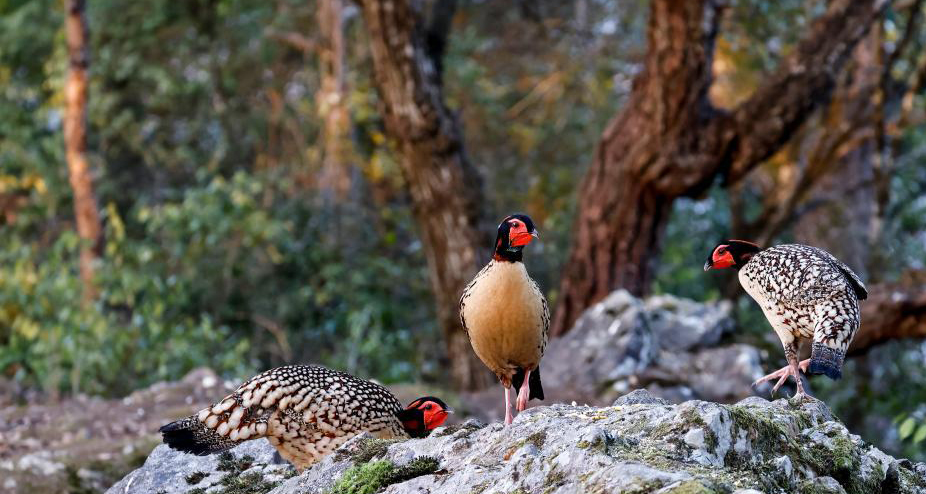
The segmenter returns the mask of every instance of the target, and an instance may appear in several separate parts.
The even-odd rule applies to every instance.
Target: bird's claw
[[[805,392],[797,392],[794,396],[788,399],[789,404],[793,406],[799,405],[803,403],[815,400],[815,398]]]
[[[779,379],[771,391],[771,396],[774,397],[777,393],[781,386],[786,382],[788,378],[792,374],[788,373],[784,373]],[[796,379],[800,379],[798,376]]]

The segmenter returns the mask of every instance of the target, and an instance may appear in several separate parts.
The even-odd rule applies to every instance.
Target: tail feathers
[[[808,374],[823,374],[832,379],[837,380],[841,378],[841,368],[844,360],[845,352],[840,350],[831,348],[820,342],[813,342],[810,364],[808,370]]]
[[[528,379],[529,391],[530,389],[529,399],[535,399],[544,400],[544,393],[542,387],[539,366],[531,371]],[[515,389],[519,389],[523,383],[525,371],[522,369],[518,369],[516,373],[512,376],[512,380],[511,382]]]
[[[214,430],[207,427],[196,419],[196,415],[161,426],[159,430],[162,434],[163,442],[173,449],[200,456],[208,455],[221,452],[230,449],[239,443],[219,434]]]
[[[544,400],[544,393],[541,382],[540,371],[539,366],[531,372],[529,378],[529,386],[530,390],[529,399],[535,399]]]

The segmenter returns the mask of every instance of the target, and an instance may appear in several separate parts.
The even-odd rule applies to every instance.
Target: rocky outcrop
[[[272,448],[263,439],[242,446],[222,458],[190,456],[159,446],[145,464],[109,490],[109,494],[205,492],[271,492],[277,494],[314,493],[573,493],[757,493],[926,493],[926,464],[894,459],[847,431],[822,402],[812,400],[801,403],[750,398],[729,406],[697,400],[673,405],[644,391],[635,391],[606,407],[559,405],[532,408],[518,416],[511,427],[474,421],[435,430],[428,438],[403,441],[380,441],[364,435],[356,438],[323,461],[297,476],[291,467],[272,463]]]
[[[734,330],[730,302],[700,303],[667,295],[639,299],[620,289],[586,311],[571,330],[562,338],[552,341],[543,360],[545,387],[569,389],[573,393],[594,396],[607,403],[633,389],[648,387],[652,393],[676,402],[694,399],[722,402],[735,401],[751,395],[750,383],[762,375],[758,350],[751,346],[739,344],[719,346],[722,336]]]

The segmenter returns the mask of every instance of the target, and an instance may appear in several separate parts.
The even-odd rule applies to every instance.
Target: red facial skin
[[[526,225],[521,221],[517,219],[509,221],[510,226],[509,233],[510,245],[513,247],[521,247],[527,245],[536,238],[536,234],[527,231]]]
[[[424,421],[424,430],[429,431],[442,425],[451,411],[443,408],[439,403],[429,400],[423,400],[419,399],[409,404],[406,410],[421,410]],[[406,428],[412,430],[420,430],[421,426],[420,421],[416,420],[407,420],[403,422]]]
[[[430,401],[426,401],[417,408],[424,412],[425,428],[430,431],[442,425],[448,416],[448,412],[435,402]]]
[[[735,262],[732,255],[728,249],[729,245],[720,245],[713,251],[712,257],[711,268],[716,269],[721,269],[733,266]]]

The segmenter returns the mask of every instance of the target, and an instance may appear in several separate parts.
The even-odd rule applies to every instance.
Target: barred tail
[[[173,449],[200,456],[208,455],[221,452],[230,449],[239,443],[219,434],[213,429],[209,428],[197,419],[196,415],[161,426],[159,430],[162,434],[163,442]]]
[[[814,342],[812,346],[812,351],[808,374],[824,374],[835,381],[841,378],[841,369],[845,355],[844,351],[831,348],[820,342]]]

